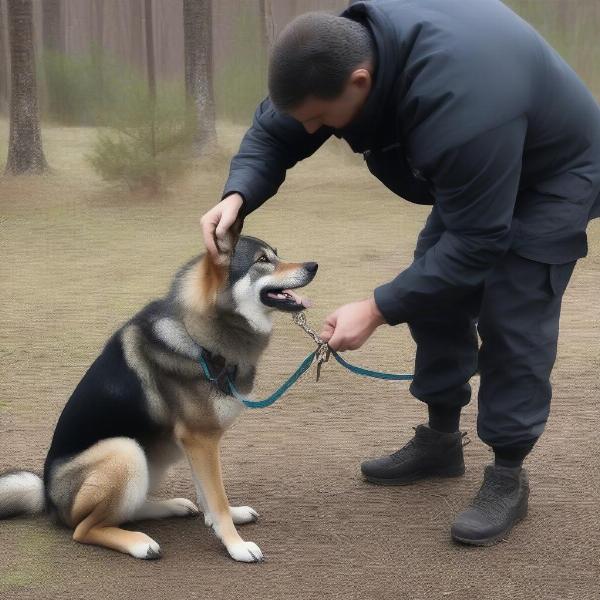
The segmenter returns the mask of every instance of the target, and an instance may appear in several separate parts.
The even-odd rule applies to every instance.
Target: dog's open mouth
[[[313,303],[307,298],[303,298],[290,289],[266,289],[261,291],[261,302],[267,306],[275,308],[279,310],[293,312],[302,310],[304,308],[309,308]]]

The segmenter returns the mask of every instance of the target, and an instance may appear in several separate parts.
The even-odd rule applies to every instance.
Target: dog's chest
[[[226,429],[231,426],[244,409],[244,405],[232,395],[226,395],[213,384],[202,378],[191,380],[170,379],[164,382],[164,394],[173,411],[191,427]],[[248,374],[241,370],[242,376],[235,379],[237,384],[240,379],[245,383],[243,393],[247,393],[249,389],[247,378]]]

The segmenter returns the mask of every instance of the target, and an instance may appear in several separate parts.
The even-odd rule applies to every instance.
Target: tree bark
[[[265,56],[268,56],[270,49],[273,45],[275,34],[274,23],[272,11],[272,5],[271,0],[259,0],[259,12],[261,21],[262,33],[262,42],[265,52]]]
[[[215,118],[215,108],[213,86],[212,24],[212,7],[211,0],[183,0],[184,40],[185,75],[186,92],[188,100],[188,109],[195,127],[193,143],[194,154],[199,155],[213,150],[217,140]]]
[[[104,53],[103,45],[104,31],[104,11],[103,0],[93,0],[91,7],[91,17],[93,36],[92,61],[92,67],[94,71],[94,77],[97,83],[98,96],[98,103],[104,111],[103,99],[104,101],[104,66],[103,61]]]
[[[145,25],[145,20],[146,0],[130,0],[130,6],[129,17],[131,21],[129,29],[130,33],[130,41],[128,53],[128,60],[141,70],[148,68],[147,61],[147,56],[146,45],[144,42],[146,34]]]
[[[149,90],[151,98],[154,100],[156,99],[156,85],[155,62],[154,40],[153,23],[152,0],[145,0],[145,26],[146,48],[147,71]]]
[[[32,0],[8,0],[8,14],[11,57],[11,91],[9,148],[6,169],[6,173],[17,174],[31,172],[42,172],[48,167],[43,153],[40,129],[33,43]]]
[[[6,37],[6,21],[4,9],[4,1],[0,0],[0,113],[6,114],[9,104],[9,72],[7,55],[8,57],[8,47]]]
[[[153,19],[152,0],[145,0],[144,11],[147,72],[149,90],[151,115],[150,116],[150,134],[151,156],[156,159],[156,84],[155,61],[154,42]],[[153,193],[157,193],[159,186],[158,174],[155,171],[151,176],[148,182],[148,186]]]

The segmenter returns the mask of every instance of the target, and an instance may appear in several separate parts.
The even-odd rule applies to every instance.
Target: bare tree
[[[263,46],[265,50],[265,55],[267,55],[273,43],[275,35],[275,31],[272,10],[272,5],[271,0],[259,0],[259,11],[263,33],[262,38]]]
[[[147,73],[151,108],[150,133],[151,155],[154,159],[156,156],[156,82],[155,61],[154,42],[153,19],[152,0],[145,0],[144,10],[145,24],[146,52]],[[155,172],[151,178],[149,186],[154,193],[158,190],[158,177]]]
[[[194,153],[198,155],[212,150],[216,142],[215,108],[213,86],[212,25],[212,7],[211,0],[183,0],[184,42],[185,74],[185,80],[189,111],[194,121],[195,131],[193,143]]]
[[[10,136],[6,172],[14,174],[29,172],[43,172],[47,167],[42,147],[39,119],[33,43],[32,0],[8,0],[8,14],[11,62]]]
[[[129,27],[130,43],[128,53],[130,61],[141,69],[146,65],[147,69],[147,46],[144,42],[146,31],[145,22],[146,0],[130,0],[130,9],[128,17],[132,20]]]
[[[93,36],[92,59],[92,66],[99,96],[98,100],[100,105],[103,106],[103,101],[105,92],[104,87],[104,70],[103,59],[104,53],[103,49],[104,27],[104,11],[103,0],[92,0],[90,7],[91,11],[90,17],[91,19]]]
[[[8,91],[9,83],[9,79],[7,55],[8,48],[6,42],[5,16],[4,9],[4,1],[0,0],[0,113],[5,114],[7,111],[9,99]]]
[[[103,0],[93,0],[91,5],[92,11],[92,21],[94,41],[97,45],[101,47],[103,46],[104,29],[104,4]]]
[[[151,98],[155,101],[156,97],[156,82],[155,59],[154,43],[153,22],[152,0],[145,0],[145,26],[146,48],[146,55],[147,71],[149,90]]]

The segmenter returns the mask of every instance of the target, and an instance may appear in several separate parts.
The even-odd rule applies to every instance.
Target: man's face
[[[298,107],[289,111],[289,115],[296,120],[301,122],[307,132],[311,134],[315,132],[322,126],[327,126],[336,129],[342,129],[352,122],[364,105],[371,89],[372,80],[370,71],[366,65],[355,70],[350,76],[343,91],[338,97],[331,99],[323,99],[312,96],[307,99]]]

